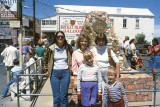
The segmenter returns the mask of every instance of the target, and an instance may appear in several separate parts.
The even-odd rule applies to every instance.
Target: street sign
[[[10,21],[10,27],[13,28],[20,28],[20,21]]]

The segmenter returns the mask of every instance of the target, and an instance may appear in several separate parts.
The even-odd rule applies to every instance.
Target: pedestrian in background
[[[14,59],[13,64],[14,64],[14,67],[11,69],[11,77],[12,79],[8,82],[7,86],[5,88],[1,96],[1,98],[4,98],[7,94],[10,85],[15,82],[17,82],[17,74],[21,74],[23,71],[22,67],[19,66],[19,60],[18,59]],[[21,80],[21,78],[18,79]],[[12,77],[13,77],[13,78]]]
[[[129,44],[129,37],[127,36],[125,36],[125,41],[123,46],[125,55],[128,62],[130,62],[130,57],[132,56],[129,56],[128,51],[128,49],[130,45]]]
[[[75,40],[71,40],[71,45],[74,52],[76,50],[75,45]]]
[[[42,48],[43,44],[43,42],[39,41],[41,42],[38,42],[39,47],[37,48],[36,49],[36,57],[39,57],[36,59],[43,58],[44,58],[46,50],[44,49],[46,48]]]
[[[130,45],[128,49],[129,56],[132,58],[130,60],[131,64],[131,68],[135,69],[136,71],[136,64],[137,66],[136,60],[137,56],[136,53],[136,49],[135,44],[136,46],[136,40],[135,39],[131,39],[129,43]]]
[[[49,46],[49,40],[48,42],[46,34],[42,34],[41,37],[40,41],[44,43],[44,47],[43,45],[44,49],[48,44]]]
[[[96,106],[97,98],[97,97],[101,96],[101,72],[99,71],[99,67],[97,65],[93,64],[94,57],[91,51],[85,51],[84,54],[83,53],[85,63],[80,65],[79,70],[78,68],[77,83],[77,94],[79,98],[77,99],[81,99],[81,104],[86,107],[91,106],[89,107],[94,107]],[[100,97],[99,99],[101,99]]]
[[[47,74],[50,78],[50,81],[52,89],[54,103],[53,104],[54,107],[67,107],[67,102],[68,104],[67,97],[70,80],[70,74],[72,63],[71,64],[72,59],[72,55],[73,51],[71,45],[68,44],[66,40],[64,32],[60,31],[58,31],[55,36],[55,37],[52,42],[47,51],[46,55],[44,59],[44,64],[46,72],[46,76]]]
[[[156,70],[156,69],[160,68],[160,45],[157,39],[155,37],[152,41],[152,46],[150,47],[149,54],[151,55],[151,59],[149,67],[151,68],[154,73]],[[153,75],[153,80],[154,82],[155,80],[158,84],[158,75],[154,74]],[[156,81],[155,79],[155,75],[157,77]]]
[[[13,67],[14,66],[13,61],[15,59],[19,59],[19,58],[18,54],[19,56],[17,48],[11,45],[10,46],[5,48],[1,54],[4,58],[6,60],[2,61],[6,64],[5,65],[7,72],[7,82],[8,84],[11,79],[10,78],[10,74],[11,70]]]

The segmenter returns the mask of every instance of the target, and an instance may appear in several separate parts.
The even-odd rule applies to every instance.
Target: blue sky
[[[36,18],[40,18],[38,19],[44,18],[46,17],[55,15],[55,12],[54,7],[50,7],[56,5],[74,5],[91,6],[97,6],[114,7],[121,7],[138,8],[148,8],[155,16],[155,34],[156,38],[158,36],[160,37],[160,4],[160,0],[35,0],[36,2]],[[33,0],[25,0],[25,3],[24,1],[23,6],[28,6],[29,8],[27,9],[23,8],[23,14],[31,16],[33,15]],[[38,2],[38,1],[48,4],[50,4],[48,5],[45,5]],[[50,5],[51,5],[52,6],[48,6]]]

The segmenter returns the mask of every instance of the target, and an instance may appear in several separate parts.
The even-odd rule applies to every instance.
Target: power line
[[[49,5],[51,4],[44,3],[38,0],[35,0],[38,2],[44,5],[46,5],[50,6],[54,8],[58,8],[63,9],[69,11],[76,12],[83,13],[85,13],[77,10],[73,10],[67,9],[60,7],[54,7],[54,5]]]

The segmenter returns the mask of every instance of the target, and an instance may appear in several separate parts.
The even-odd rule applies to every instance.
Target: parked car
[[[136,44],[136,50],[140,51],[139,52],[139,53],[146,54],[148,53],[151,45],[149,44]]]

